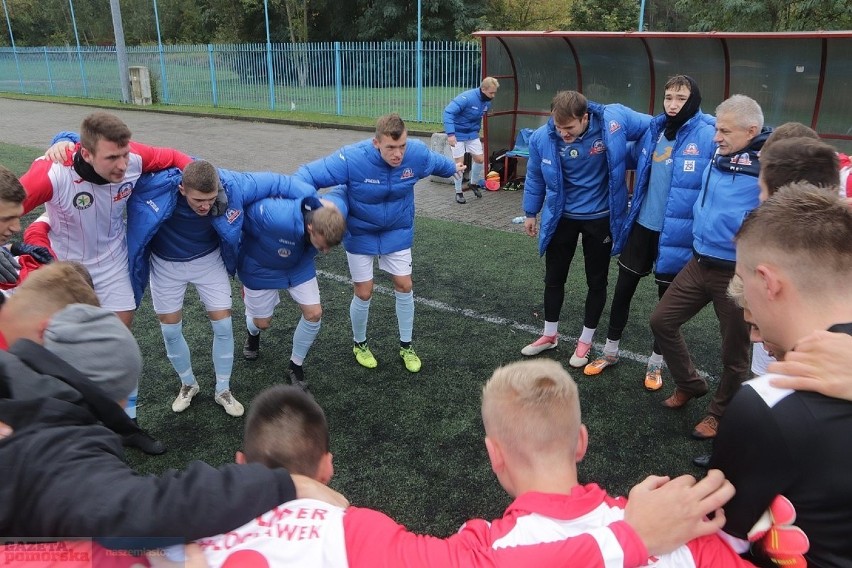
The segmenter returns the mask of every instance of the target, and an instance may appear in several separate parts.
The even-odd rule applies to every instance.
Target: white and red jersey
[[[638,535],[623,521],[625,500],[608,497],[602,489],[592,484],[575,488],[570,495],[527,493],[514,500],[502,518],[490,523],[479,519],[468,522],[454,535],[445,539],[413,534],[381,512],[354,507],[343,510],[315,500],[297,500],[284,504],[230,533],[199,541],[210,566],[226,568],[320,568],[435,568],[491,568],[527,566],[580,566],[591,568],[625,568],[641,566],[675,567],[749,566],[717,535],[694,540],[665,556],[650,558]]]
[[[38,158],[20,180],[28,194],[23,207],[27,212],[44,203],[50,222],[50,244],[59,259],[80,261],[94,274],[101,263],[127,262],[124,216],[127,200],[141,174],[174,166],[182,168],[191,161],[190,157],[176,150],[153,147],[131,141],[129,162],[125,177],[120,183],[97,184],[82,179],[70,162],[56,164],[46,157]]]
[[[847,155],[842,153],[838,153],[839,164],[840,168],[840,193],[842,197],[851,198],[852,200],[852,159]]]

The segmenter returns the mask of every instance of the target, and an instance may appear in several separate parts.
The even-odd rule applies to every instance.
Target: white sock
[[[548,337],[557,335],[558,329],[558,322],[551,322],[545,321],[543,335],[548,336]]]
[[[591,344],[593,340],[593,338],[596,328],[588,328],[584,326],[581,334],[579,340],[584,343]]]
[[[648,361],[648,366],[661,367],[663,363],[663,358],[662,354],[660,354],[653,352]]]
[[[616,357],[618,357],[620,340],[613,340],[607,339],[603,351],[605,355]]]

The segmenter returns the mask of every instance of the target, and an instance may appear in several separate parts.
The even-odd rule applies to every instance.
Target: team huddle
[[[654,118],[618,104],[597,104],[575,91],[561,91],[553,97],[550,119],[531,135],[523,201],[525,233],[536,238],[545,261],[543,336],[520,350],[529,359],[498,368],[483,388],[482,412],[489,462],[501,485],[515,500],[500,520],[471,520],[447,540],[412,534],[380,512],[352,506],[325,486],[334,474],[325,414],[310,394],[304,363],[320,331],[323,312],[314,258],[343,243],[354,289],[350,307],[354,361],[369,369],[379,364],[366,339],[376,260],[393,281],[401,363],[412,374],[422,369],[413,341],[412,247],[414,242],[414,183],[428,176],[455,177],[456,202],[465,203],[461,185],[464,152],[473,154],[472,191],[484,173],[479,128],[499,85],[492,77],[455,98],[444,113],[453,160],[407,136],[405,124],[396,113],[378,118],[375,136],[300,167],[294,174],[232,172],[174,150],[135,143],[126,124],[113,115],[97,111],[84,120],[79,133],[63,132],[20,180],[0,166],[0,245],[20,230],[21,215],[44,203],[46,213],[28,227],[22,243],[0,248],[0,278],[10,293],[0,311],[0,423],[10,431],[0,442],[2,461],[14,470],[3,495],[28,496],[28,512],[0,512],[0,534],[11,537],[128,537],[130,541],[111,548],[152,548],[131,539],[158,537],[198,542],[186,550],[188,565],[239,566],[262,560],[269,566],[752,566],[846,566],[852,564],[852,459],[846,449],[852,428],[852,298],[847,291],[852,271],[851,162],[802,124],[766,128],[759,103],[741,94],[721,102],[713,116],[702,112],[699,85],[680,74],[665,83],[664,113]],[[705,479],[648,477],[623,500],[577,480],[577,465],[589,447],[576,384],[560,364],[544,356],[559,343],[558,326],[569,269],[578,244],[582,243],[587,289],[583,327],[567,364],[592,377],[619,363],[619,345],[640,279],[654,272],[660,300],[649,321],[654,343],[643,379],[644,389],[660,390],[667,368],[675,387],[662,406],[677,410],[710,390],[694,366],[680,328],[710,302],[719,320],[723,373],[706,415],[690,433],[696,439],[714,439],[713,455],[696,457],[696,464],[710,468]],[[181,325],[187,285],[195,285],[213,327],[214,400],[232,417],[247,412],[230,388],[235,346],[230,278],[239,277],[245,304],[244,358],[257,360],[282,289],[300,306],[285,385],[266,389],[250,405],[239,463],[215,469],[196,462],[184,474],[139,477],[123,462],[121,443],[158,455],[166,449],[136,424],[135,404],[142,356],[128,327],[148,288],[167,354],[180,382],[171,410],[183,413],[201,391]],[[594,335],[606,304],[610,258],[620,256],[605,345],[597,358],[592,353]],[[140,560],[107,553],[99,544],[88,551],[102,566],[129,566]],[[781,373],[808,375],[807,381],[768,375],[762,361]],[[637,170],[632,195],[625,182],[628,168]],[[121,503],[132,494],[133,516]]]

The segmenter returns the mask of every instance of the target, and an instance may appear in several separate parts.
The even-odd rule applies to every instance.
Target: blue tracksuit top
[[[694,206],[693,249],[699,255],[731,262],[736,260],[734,237],[746,216],[759,205],[759,193],[758,178],[760,165],[758,157],[759,151],[770,132],[766,130],[753,139],[747,148],[728,156],[716,155],[708,166],[703,185]]]
[[[175,167],[158,172],[142,174],[127,202],[127,239],[130,276],[137,307],[140,303],[149,277],[149,256],[151,252],[151,240],[165,221],[172,216],[175,210],[179,193],[178,187],[182,179],[181,171]],[[289,176],[272,173],[245,173],[218,169],[222,189],[215,207],[211,212],[211,222],[219,239],[223,261],[228,272],[233,275],[237,267],[238,252],[245,216],[244,211],[246,206],[261,199],[273,196],[287,197],[292,199],[316,195],[314,188]],[[172,246],[181,247],[181,242],[174,242]],[[182,254],[177,249],[174,254],[177,258]]]
[[[705,171],[715,152],[715,118],[699,111],[681,127],[677,134],[672,153],[673,166],[670,192],[666,203],[663,224],[660,236],[656,268],[658,274],[672,275],[678,273],[692,256],[692,243],[693,207],[701,189]],[[652,163],[652,155],[658,138],[665,128],[666,114],[661,114],[654,118],[648,130],[636,147],[640,153],[637,159],[636,179],[630,210],[622,231],[621,240],[625,242],[647,196]]]
[[[301,166],[294,176],[318,189],[341,184],[347,186],[346,197],[348,209],[347,232],[343,242],[345,249],[352,254],[373,255],[389,254],[409,248],[413,245],[414,222],[414,186],[417,181],[434,174],[444,178],[455,175],[455,161],[431,151],[421,140],[409,138],[403,160],[399,166],[392,167],[384,161],[370,139],[346,146],[329,156]]]
[[[479,88],[475,88],[463,92],[454,98],[444,109],[443,116],[444,130],[447,135],[455,135],[457,140],[462,141],[471,140],[478,138],[483,116],[487,113],[491,105],[491,101],[483,97]]]
[[[651,120],[651,116],[634,111],[620,104],[603,105],[589,101],[587,112],[602,124],[602,135],[609,176],[609,194],[610,226],[613,242],[612,255],[620,253],[624,243],[622,233],[627,211],[627,189],[625,179],[626,163],[629,158],[628,143],[641,139]],[[537,129],[530,137],[530,156],[528,161],[523,200],[523,210],[529,215],[541,214],[539,237],[539,252],[543,256],[562,216],[566,199],[557,142],[560,138],[551,117],[546,124]]]
[[[268,198],[249,205],[246,210],[247,220],[245,224],[237,271],[240,281],[251,290],[286,289],[297,286],[314,278],[316,274],[314,259],[318,251],[311,243],[305,226],[304,205],[315,209],[323,206],[316,195],[296,199]],[[322,197],[333,202],[345,217],[346,213],[345,189],[337,188]]]

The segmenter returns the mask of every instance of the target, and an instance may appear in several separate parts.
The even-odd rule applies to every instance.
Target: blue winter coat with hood
[[[625,178],[627,161],[631,159],[628,142],[639,140],[646,131],[652,117],[619,104],[604,105],[588,101],[588,113],[601,123],[609,176],[608,183],[609,190],[610,228],[613,239],[612,255],[619,254],[624,244],[623,229],[627,213],[627,188]],[[530,154],[527,167],[523,199],[523,210],[529,214],[541,212],[539,239],[539,253],[544,255],[562,216],[565,200],[562,168],[557,144],[559,137],[552,116],[546,124],[538,128],[530,137]]]
[[[414,186],[417,181],[431,175],[450,177],[456,173],[455,161],[431,151],[421,140],[408,138],[405,153],[399,166],[393,167],[385,161],[371,139],[346,146],[329,156],[301,166],[294,176],[318,189],[342,184],[347,186],[346,196],[348,209],[347,230],[343,243],[349,253],[376,256],[400,251],[411,247],[413,243],[415,209],[414,202]]]
[[[456,139],[460,141],[478,139],[483,116],[489,111],[491,104],[491,100],[484,97],[481,93],[480,87],[465,91],[454,98],[445,108],[443,112],[443,121],[445,133],[449,135],[455,135]]]
[[[678,130],[672,153],[672,171],[671,188],[667,199],[656,264],[656,273],[668,281],[681,270],[692,256],[692,243],[693,207],[700,191],[706,169],[713,156],[716,146],[713,140],[715,133],[715,118],[699,111]],[[636,180],[630,209],[620,237],[621,242],[626,242],[647,195],[654,151],[659,137],[665,129],[667,118],[666,114],[660,114],[653,119],[648,130],[636,147],[639,153],[637,159]]]
[[[317,195],[292,199],[267,198],[249,205],[246,210],[247,221],[244,225],[243,239],[239,257],[238,274],[241,282],[251,290],[286,289],[297,286],[314,278],[316,274],[314,259],[318,251],[312,244],[306,230],[304,209],[314,209],[324,206]],[[339,187],[321,196],[335,205],[345,218],[347,214],[345,188]]]

